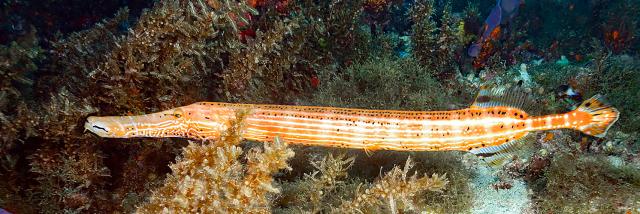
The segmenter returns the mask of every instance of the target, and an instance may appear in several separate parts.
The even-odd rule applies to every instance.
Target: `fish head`
[[[84,125],[85,130],[87,130],[101,137],[112,137],[121,135],[122,130],[119,130],[117,125],[107,117],[101,117],[91,116],[87,118],[87,120]]]

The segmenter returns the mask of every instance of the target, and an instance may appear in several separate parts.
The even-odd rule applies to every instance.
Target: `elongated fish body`
[[[499,97],[490,91],[481,92],[476,101],[470,108],[450,111],[397,111],[305,106],[238,104],[211,102],[201,102],[156,113],[137,116],[123,116],[89,117],[85,125],[86,129],[102,137],[120,138],[141,137],[179,137],[197,139],[214,139],[219,137],[237,120],[242,120],[241,136],[246,139],[266,142],[278,137],[291,144],[375,150],[420,151],[435,151],[452,150],[471,151],[477,154],[492,153],[511,142],[515,142],[532,131],[568,128],[578,130],[590,135],[601,137],[617,119],[619,115],[617,110],[601,102],[600,96],[596,96],[586,101],[575,110],[566,113],[541,116],[530,116],[518,108],[508,105],[505,101],[522,100],[516,96],[509,98]],[[239,112],[246,112],[242,118],[236,118]]]

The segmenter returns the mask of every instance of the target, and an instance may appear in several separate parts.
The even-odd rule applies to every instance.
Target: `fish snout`
[[[111,129],[107,123],[101,120],[101,117],[99,117],[91,116],[87,118],[87,120],[84,125],[85,130],[88,130],[93,133],[101,137],[110,137],[115,133]]]

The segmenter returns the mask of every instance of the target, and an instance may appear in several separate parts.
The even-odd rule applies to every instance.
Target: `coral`
[[[175,164],[171,165],[172,173],[166,180],[164,186],[154,192],[148,202],[140,206],[136,213],[155,213],[194,212],[208,213],[235,212],[266,213],[270,211],[268,194],[280,192],[277,188],[272,185],[272,175],[280,170],[289,168],[286,161],[294,155],[292,150],[283,142],[276,138],[275,142],[264,144],[264,151],[255,150],[251,151],[246,155],[247,163],[243,164],[238,160],[243,153],[241,148],[236,146],[239,142],[236,137],[222,139],[218,142],[206,142],[202,145],[191,143],[185,148],[182,156]]]

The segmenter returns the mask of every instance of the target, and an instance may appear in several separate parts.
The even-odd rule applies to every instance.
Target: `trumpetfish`
[[[241,137],[250,140],[266,142],[278,137],[291,144],[374,150],[419,151],[438,151],[453,150],[468,151],[481,157],[488,157],[508,151],[521,141],[529,132],[556,129],[574,129],[595,137],[603,137],[607,131],[618,119],[619,111],[604,102],[602,96],[597,95],[585,101],[574,110],[565,113],[540,116],[530,116],[520,107],[528,95],[503,88],[483,88],[479,93],[472,105],[465,109],[445,111],[422,111],[376,110],[311,106],[240,104],[213,102],[200,102],[155,113],[136,116],[90,116],[83,127],[101,137],[114,138],[153,137],[175,137],[197,139],[217,139],[237,120],[242,120]],[[248,112],[240,119],[239,111]]]

